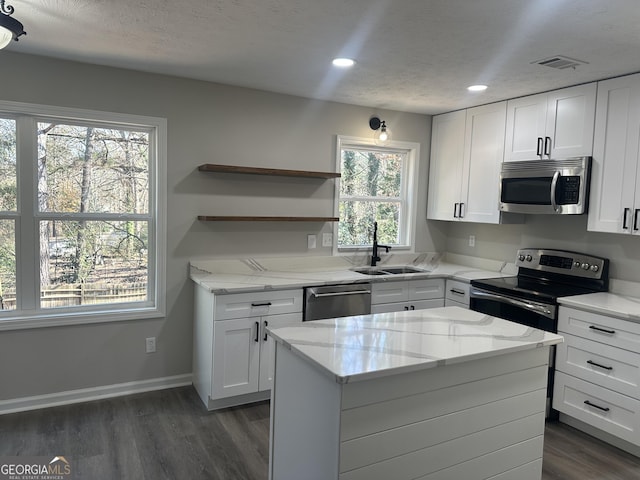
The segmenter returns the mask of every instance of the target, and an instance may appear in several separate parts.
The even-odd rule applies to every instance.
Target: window
[[[163,315],[164,309],[164,219],[165,189],[166,123],[164,119],[0,102],[0,329],[137,318]]]
[[[342,250],[353,250],[371,245],[374,221],[378,223],[378,241],[382,244],[389,245],[399,248],[411,249],[413,245],[417,172],[417,160],[419,156],[419,144],[407,142],[391,142],[386,146],[378,146],[368,139],[339,136],[338,141],[338,167],[341,174],[338,204],[339,218],[337,247]]]

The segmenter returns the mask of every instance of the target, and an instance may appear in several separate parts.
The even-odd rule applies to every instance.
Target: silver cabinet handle
[[[483,298],[488,299],[526,309],[543,315],[552,319],[554,315],[549,307],[541,304],[532,303],[525,300],[521,300],[494,294],[482,292],[475,290],[471,292],[471,298]]]
[[[355,290],[357,291],[337,292],[322,293],[318,293],[312,292],[312,296],[316,298],[326,297],[343,296],[350,295],[367,294],[371,294],[371,290]]]

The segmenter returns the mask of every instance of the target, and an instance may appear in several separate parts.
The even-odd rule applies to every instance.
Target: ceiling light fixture
[[[391,132],[386,125],[385,121],[381,121],[379,117],[374,116],[370,118],[369,123],[370,128],[375,131],[374,134],[374,142],[379,145],[384,145],[391,140]]]
[[[348,58],[337,58],[333,59],[332,64],[337,67],[344,67],[342,68],[354,66],[355,62],[353,59]]]
[[[24,30],[23,24],[11,16],[14,12],[14,8],[9,5],[5,5],[5,0],[0,0],[0,49],[6,47],[12,39],[18,42],[18,37],[27,34]]]
[[[467,86],[467,90],[471,92],[478,92],[486,90],[488,87],[485,85],[472,85],[468,87]]]

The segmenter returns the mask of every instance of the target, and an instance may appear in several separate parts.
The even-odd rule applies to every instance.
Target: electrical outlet
[[[333,243],[333,234],[331,233],[323,233],[322,238],[322,246],[325,247],[332,247]]]
[[[475,242],[476,240],[475,235],[470,235],[469,237],[469,241],[468,243],[469,247],[475,247]]]
[[[316,235],[312,234],[309,234],[307,237],[307,248],[310,249],[315,249],[316,247]]]
[[[156,337],[150,337],[146,338],[146,353],[152,353],[156,352]]]

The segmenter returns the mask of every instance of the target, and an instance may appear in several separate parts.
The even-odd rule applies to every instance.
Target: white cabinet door
[[[463,221],[496,224],[500,223],[499,199],[500,173],[504,155],[506,111],[506,102],[467,109],[462,192],[462,212],[460,216]]]
[[[547,94],[541,94],[510,100],[507,103],[505,154],[504,161],[534,160],[538,157],[544,146],[544,142],[547,106]]]
[[[273,384],[274,363],[275,357],[275,346],[273,338],[266,334],[266,327],[270,327],[274,328],[303,322],[301,313],[293,313],[288,314],[274,315],[262,318],[261,325],[260,358],[259,379],[259,383],[258,387],[259,391],[270,390]]]
[[[549,93],[547,104],[546,137],[551,139],[550,159],[563,158],[592,155],[593,149],[594,127],[597,83],[588,84],[571,87]]]
[[[258,388],[258,383],[261,323],[259,318],[241,318],[214,322],[214,333],[212,383],[212,399],[216,399],[255,392]]]
[[[462,184],[466,111],[462,110],[433,117],[429,177],[429,185],[427,211],[427,218],[435,220],[454,220],[454,214],[457,218],[457,212],[454,212],[460,202],[460,195]]]
[[[571,87],[543,94],[533,95],[507,101],[507,111],[505,153],[505,161],[516,161],[542,159],[552,159],[592,155],[593,149],[594,125],[597,83]]]
[[[633,228],[640,228],[636,221],[640,207],[640,195],[635,195],[636,187],[640,185],[640,169],[638,169],[640,136],[640,73],[599,82],[598,88],[596,121],[590,201],[588,217],[588,230],[593,231],[616,233],[639,233]]]

